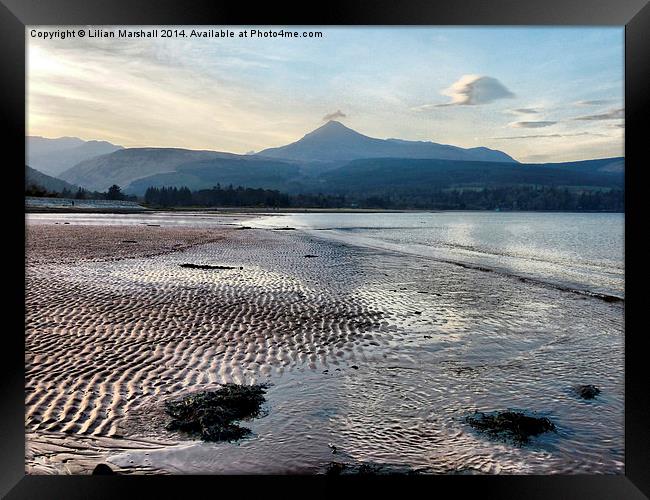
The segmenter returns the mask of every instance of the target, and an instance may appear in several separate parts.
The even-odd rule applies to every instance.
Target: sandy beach
[[[332,463],[379,464],[400,471],[435,473],[623,473],[623,305],[569,293],[494,273],[392,252],[354,247],[301,232],[246,228],[251,216],[214,218],[210,226],[161,225],[155,222],[129,225],[90,225],[62,219],[28,222],[26,248],[26,467],[29,474],[88,474],[100,462],[121,473],[324,473]],[[254,434],[240,443],[205,443],[165,429],[164,401],[200,390],[214,389],[227,382],[242,384],[270,382],[266,415],[248,423]],[[552,417],[559,431],[528,448],[492,441],[472,431],[462,419],[469,412],[515,407]],[[576,383],[596,383],[603,396],[594,402],[577,399],[570,389]],[[195,269],[182,264],[222,266],[227,269]]]

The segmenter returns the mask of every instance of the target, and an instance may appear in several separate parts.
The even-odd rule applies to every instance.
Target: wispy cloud
[[[595,121],[616,119],[620,119],[624,118],[624,108],[615,109],[602,113],[589,115],[573,118],[573,120],[586,121]]]
[[[598,106],[602,105],[609,104],[613,101],[609,99],[604,99],[602,100],[583,100],[577,101],[573,104],[576,106],[586,107],[591,106]]]
[[[515,108],[517,109],[512,109],[507,111],[508,113],[515,114],[525,115],[530,114],[538,114],[541,112],[539,108]]]
[[[550,126],[555,125],[558,121],[519,121],[517,122],[513,122],[509,124],[510,127],[517,128],[541,128]]]
[[[336,111],[325,115],[322,119],[324,121],[336,120],[338,119],[347,117],[347,115],[339,110]]]
[[[497,140],[511,140],[524,139],[547,138],[563,138],[567,137],[588,136],[607,137],[607,135],[598,133],[588,132],[580,132],[576,133],[570,133],[542,134],[526,135],[516,136],[494,137],[490,139]]]

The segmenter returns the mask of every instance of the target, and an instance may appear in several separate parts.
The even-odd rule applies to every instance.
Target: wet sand
[[[242,230],[225,222],[207,228],[168,226],[91,226],[29,223],[27,234],[26,403],[27,473],[87,473],[101,461],[124,473],[320,473],[332,462],[389,464],[431,473],[622,473],[623,467],[623,306],[526,283],[503,276],[389,252],[356,248],[310,237],[300,231]],[[226,382],[251,383],[271,381],[267,416],[248,423],[255,435],[239,443],[201,443],[165,429],[164,401],[198,390],[213,389]],[[467,411],[518,407],[551,416],[561,431],[526,448],[491,441],[472,432],[462,421]],[[580,401],[569,390],[574,383],[595,383],[603,395],[593,402]],[[195,269],[180,266],[187,263],[234,269]]]

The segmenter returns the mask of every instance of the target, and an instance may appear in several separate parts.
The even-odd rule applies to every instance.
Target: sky
[[[162,26],[157,38],[92,38],[87,35],[99,27],[27,27],[27,134],[48,137],[74,136],[87,140],[104,140],[127,147],[175,147],[245,153],[292,143],[332,118],[370,137],[428,141],[465,147],[482,146],[502,150],[522,162],[553,162],[622,156],[624,139],[624,29],[620,27],[424,27],[284,27],[292,31],[322,31],[322,37],[276,38],[250,37],[250,29],[281,31],[282,27],[227,27],[236,34],[249,29],[249,36],[193,38],[189,32],[224,29],[219,27],[168,27],[185,30],[186,37],[161,37]],[[84,28],[87,36],[43,39],[43,32]],[[103,31],[125,29],[132,31],[154,27],[103,27]]]

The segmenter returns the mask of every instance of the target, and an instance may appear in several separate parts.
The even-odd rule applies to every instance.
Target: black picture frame
[[[268,3],[162,0],[0,0],[1,119],[5,144],[5,179],[10,179],[4,198],[9,204],[3,218],[11,236],[5,247],[4,271],[11,271],[10,281],[5,285],[7,312],[2,331],[0,397],[2,406],[0,430],[0,494],[9,498],[107,498],[141,496],[181,497],[200,487],[215,495],[228,494],[223,488],[246,495],[263,495],[275,491],[284,495],[327,494],[363,487],[363,493],[416,494],[415,487],[435,496],[474,496],[478,498],[565,498],[580,499],[647,498],[650,494],[650,396],[644,346],[647,329],[641,327],[643,301],[641,265],[642,242],[637,243],[644,221],[641,174],[644,169],[643,122],[647,121],[650,81],[650,7],[645,0],[456,0],[452,2],[412,1],[334,1],[297,5]],[[25,476],[24,450],[24,266],[24,254],[17,240],[24,237],[24,169],[20,167],[25,155],[25,26],[30,25],[158,25],[336,25],[596,25],[625,26],[625,123],[626,189],[625,258],[626,266],[625,341],[625,475],[377,477],[372,481],[355,478],[303,477],[261,477],[185,476],[163,477]]]

